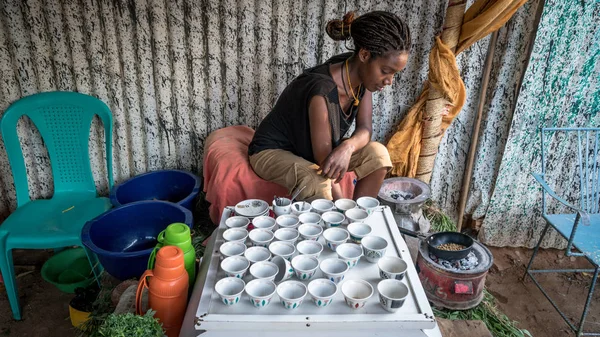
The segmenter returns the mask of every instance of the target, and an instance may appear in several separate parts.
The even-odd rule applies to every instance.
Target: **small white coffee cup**
[[[312,206],[308,202],[300,201],[299,202],[295,202],[293,203],[291,208],[292,212],[292,214],[297,215],[304,214],[309,212],[312,210]]]
[[[333,251],[335,251],[337,247],[341,244],[346,242],[349,238],[349,234],[346,230],[341,228],[336,227],[327,229],[323,232],[323,236],[325,240],[328,247]]]
[[[345,276],[349,269],[348,264],[344,261],[340,259],[336,258],[329,258],[322,261],[319,266],[325,277],[326,278],[337,284],[343,280]]]
[[[288,242],[280,241],[276,241],[271,243],[269,247],[270,252],[274,255],[276,256],[280,256],[284,258],[289,261],[291,261],[293,256],[296,251],[294,245]]]
[[[326,227],[329,228],[334,227],[338,227],[342,225],[346,218],[345,218],[344,214],[342,214],[336,211],[330,211],[323,213],[321,217]]]
[[[273,218],[269,216],[257,216],[259,217],[255,217],[252,221],[252,225],[256,228],[259,229],[264,229],[274,231],[276,230],[276,220]]]
[[[290,199],[281,197],[277,199],[281,202],[277,205],[276,200],[273,200],[273,210],[276,216],[279,216],[292,213],[291,212],[292,207],[291,204],[292,204]]]
[[[376,198],[370,197],[361,197],[357,199],[357,203],[358,207],[366,211],[369,215],[373,213],[379,206],[379,202]]]
[[[407,263],[402,259],[398,257],[392,256],[383,256],[377,263],[379,270],[381,279],[392,279],[401,280],[404,278],[407,268]]]
[[[308,213],[304,213],[299,215],[299,220],[302,224],[309,223],[315,223],[321,226],[323,226],[321,215],[317,213],[310,212]]]
[[[230,277],[243,278],[247,271],[250,266],[250,262],[246,258],[242,256],[232,256],[224,259],[221,263],[221,270],[225,271],[226,277]]]
[[[242,228],[247,229],[248,225],[250,224],[250,220],[248,218],[241,216],[234,216],[227,218],[225,221],[225,225],[229,228]]]
[[[274,282],[275,276],[279,273],[279,269],[275,263],[266,261],[262,261],[253,264],[249,269],[251,275],[256,279],[266,279]]]
[[[379,295],[379,300],[381,305],[386,311],[390,312],[394,312],[403,306],[405,300],[409,293],[408,287],[402,282],[398,280],[392,279],[386,279],[388,280],[383,280],[378,283],[377,288]]]
[[[233,305],[239,303],[240,299],[245,287],[245,283],[242,279],[238,278],[231,277],[227,277],[220,280],[215,284],[215,290],[220,297],[222,302],[226,305]]]
[[[343,243],[336,248],[336,252],[339,258],[344,261],[348,264],[349,268],[352,268],[356,266],[363,255],[363,251],[360,245],[351,243]]]
[[[329,280],[325,279],[315,279],[308,284],[308,293],[310,294],[313,301],[317,307],[324,307],[330,304],[337,292],[337,285],[333,282]]]
[[[325,199],[317,199],[313,201],[312,200],[311,205],[314,211],[319,214],[322,214],[329,211],[333,210],[335,206],[334,205],[333,201]]]
[[[258,308],[265,307],[269,305],[276,291],[276,285],[271,280],[263,279],[256,279],[246,283],[245,290],[249,297],[250,301],[254,306]]]
[[[367,261],[373,263],[377,263],[381,257],[385,255],[386,250],[388,246],[388,242],[384,238],[377,236],[372,235],[368,235],[361,239],[361,244],[364,250],[365,257]]]
[[[317,241],[309,240],[299,242],[296,246],[296,248],[299,254],[316,257],[317,258],[319,257],[323,250],[323,248],[322,244]]]
[[[352,209],[357,207],[357,203],[354,200],[350,199],[339,199],[334,202],[337,211],[343,214],[346,210]]]
[[[241,242],[225,242],[219,247],[219,251],[221,255],[221,259],[222,259],[233,256],[240,256],[244,254],[247,248],[245,244]]]
[[[318,240],[319,236],[323,233],[323,229],[320,225],[307,223],[308,224],[303,224],[298,227],[298,231],[301,237],[305,240]]]
[[[244,243],[248,236],[248,232],[246,229],[242,228],[232,228],[225,230],[223,233],[223,239],[228,242],[240,242]]]
[[[280,229],[283,228],[296,228],[299,226],[300,222],[298,216],[290,214],[285,214],[287,215],[281,215],[276,218],[276,222]]]
[[[372,296],[374,291],[372,285],[368,282],[364,280],[347,280],[343,282],[341,288],[347,305],[354,309],[363,308],[368,299]]]
[[[354,209],[347,210],[345,213],[345,217],[347,218],[349,223],[360,222],[364,222],[368,219],[369,215],[368,212],[362,209],[358,208],[352,208]]]
[[[299,255],[294,257],[291,262],[294,269],[296,273],[296,277],[301,280],[310,280],[314,275],[319,265],[319,261],[316,257],[304,255]]]
[[[264,247],[268,247],[273,240],[274,238],[274,234],[270,230],[262,229],[255,229],[251,231],[250,230],[249,236],[250,240],[254,246]]]
[[[279,228],[274,234],[275,238],[280,241],[289,242],[293,244],[297,241],[299,237],[299,233],[297,229],[291,228]]]
[[[278,283],[286,280],[290,278],[294,275],[294,271],[291,265],[290,261],[280,256],[274,256],[271,261],[272,262],[276,265],[277,265],[279,271],[277,275],[275,277],[274,282]]]
[[[244,255],[250,262],[252,264],[263,261],[267,261],[271,258],[271,254],[269,250],[267,248],[263,247],[250,247],[245,251]]]
[[[347,226],[347,230],[349,231],[351,241],[355,243],[360,244],[362,239],[363,238],[368,235],[372,232],[372,227],[365,223],[353,223],[355,222],[351,223]]]
[[[296,309],[302,304],[303,300],[307,293],[307,287],[302,283],[298,281],[285,281],[277,286],[277,293],[281,300],[283,306],[287,309]]]

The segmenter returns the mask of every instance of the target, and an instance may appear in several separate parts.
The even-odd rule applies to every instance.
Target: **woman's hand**
[[[342,142],[338,147],[334,148],[330,154],[326,158],[323,162],[321,166],[322,175],[327,178],[334,180],[335,185],[341,181],[348,169],[350,160],[352,155],[354,151],[354,146],[347,142]]]

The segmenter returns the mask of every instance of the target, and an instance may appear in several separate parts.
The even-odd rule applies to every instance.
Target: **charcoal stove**
[[[485,279],[487,274],[493,263],[493,256],[487,247],[476,241],[473,243],[471,256],[466,258],[461,265],[456,261],[450,261],[450,263],[442,263],[434,256],[430,255],[427,243],[422,240],[419,245],[419,250],[416,264],[416,268],[421,282],[424,288],[427,298],[435,307],[444,308],[455,310],[464,310],[472,308],[478,305],[482,300],[484,295],[483,290],[485,286]],[[473,264],[473,260],[478,261]]]
[[[420,231],[425,234],[429,229],[429,222],[422,214],[422,206],[431,196],[431,191],[429,186],[425,183],[417,179],[405,177],[395,177],[384,180],[378,194],[378,198],[381,204],[389,206],[393,212],[395,220],[398,226],[414,231]]]

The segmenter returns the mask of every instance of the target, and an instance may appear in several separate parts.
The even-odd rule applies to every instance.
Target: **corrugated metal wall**
[[[517,102],[497,177],[496,182],[480,235],[481,239],[494,245],[509,246],[535,246],[545,223],[541,216],[541,189],[529,173],[541,172],[540,127],[600,127],[600,2],[580,1],[546,0],[530,61]],[[547,166],[546,179],[558,194],[575,205],[579,205],[579,181],[585,181],[586,176],[580,177],[577,156],[576,137],[566,137],[563,133],[560,137],[549,139],[546,147],[547,159],[552,162]],[[564,246],[565,242],[556,232],[551,231],[542,244],[547,247]],[[549,203],[549,211],[554,212],[566,212],[565,208],[555,203]],[[591,141],[590,153],[594,145]]]
[[[535,29],[535,15],[542,1],[538,0],[528,0],[498,33],[480,131],[469,194],[465,212],[476,218],[485,217],[495,185],[498,171],[513,116],[513,108],[517,99],[519,82],[526,67],[531,34]],[[464,53],[460,54],[457,60],[468,94],[465,106],[446,133],[440,145],[439,153],[436,159],[431,185],[435,197],[446,212],[456,219],[464,172],[472,136],[472,131],[480,95],[480,85],[490,37],[486,37]]]
[[[348,10],[354,9],[361,13],[376,9],[393,11],[410,23],[413,39],[413,51],[407,67],[393,87],[374,95],[374,139],[384,142],[417,96],[427,75],[427,57],[435,36],[440,30],[448,1],[434,0],[406,1],[381,0],[349,1],[222,0],[218,1],[166,0],[70,0],[6,0],[1,2],[0,39],[0,111],[21,97],[42,91],[71,90],[95,95],[108,104],[114,115],[115,125],[113,137],[115,178],[117,182],[146,171],[164,168],[179,168],[201,173],[203,141],[211,131],[227,126],[243,124],[256,127],[285,86],[302,70],[345,50],[344,46],[329,39],[323,29],[327,20],[340,17]],[[528,2],[500,32],[486,109],[487,120],[483,129],[468,211],[485,214],[512,117],[511,107],[516,97],[516,83],[524,68],[526,49],[538,0]],[[465,107],[444,138],[432,180],[433,195],[451,215],[455,215],[479,92],[483,62],[487,51],[488,40],[484,39],[462,54],[458,60],[469,97]],[[52,179],[45,148],[38,134],[27,121],[22,121],[20,128],[33,199],[52,195]],[[4,150],[0,148],[0,218],[7,216],[15,208],[15,195],[10,171]],[[96,126],[91,133],[92,165],[99,189],[105,194],[107,189],[102,148],[103,135]]]

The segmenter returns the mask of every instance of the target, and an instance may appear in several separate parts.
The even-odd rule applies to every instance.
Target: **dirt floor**
[[[553,307],[528,276],[525,282],[521,280],[533,250],[509,248],[491,248],[496,263],[486,279],[487,289],[496,297],[499,307],[508,317],[519,322],[518,327],[528,329],[535,337],[574,336],[570,329]],[[562,311],[574,322],[578,325],[591,282],[592,274],[586,274],[565,273],[563,274],[536,274],[536,278],[542,285]],[[533,269],[566,269],[577,268],[588,269],[592,266],[584,258],[565,257],[563,252],[556,250],[542,250],[536,258]],[[600,333],[600,294],[597,284],[595,292],[585,326],[585,331]]]
[[[77,335],[69,322],[68,304],[73,295],[62,293],[53,286],[42,279],[40,273],[41,265],[52,253],[44,251],[15,251],[14,255],[17,275],[22,275],[18,280],[20,298],[23,309],[23,320],[18,322],[13,320],[4,288],[0,283],[0,336],[38,337],[51,336],[69,337]],[[536,337],[572,336],[567,326],[531,280],[520,281],[532,251],[527,249],[497,248],[491,247],[496,262],[487,277],[487,286],[489,291],[496,296],[499,306],[510,318],[519,322],[519,327],[527,329]],[[591,275],[575,276],[571,273],[558,276],[543,275],[539,280],[549,288],[558,304],[564,307],[569,317],[578,320],[587,292]],[[556,268],[589,267],[585,261],[574,261],[555,250],[540,251],[540,258],[535,266]],[[586,324],[590,330],[600,332],[600,295],[597,291]]]

